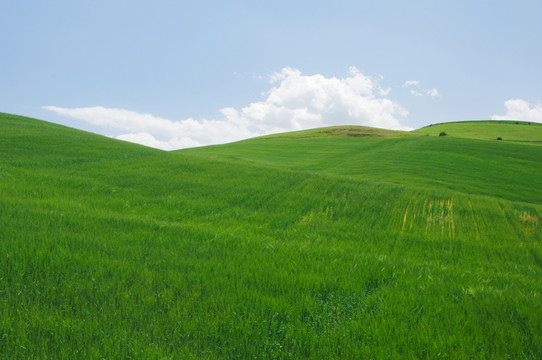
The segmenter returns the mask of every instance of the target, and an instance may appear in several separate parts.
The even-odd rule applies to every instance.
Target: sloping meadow
[[[542,309],[541,191],[542,147],[435,137],[299,139],[262,139],[221,146],[170,152],[158,151],[20,117],[0,115],[0,358],[62,358],[305,359],[414,358],[538,358],[542,357]]]

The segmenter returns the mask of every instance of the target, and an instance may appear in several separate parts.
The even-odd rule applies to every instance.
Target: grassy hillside
[[[397,137],[385,138],[338,136],[255,139],[228,145],[169,152],[154,150],[22,117],[0,114],[0,358],[298,359],[421,358],[542,358],[542,268],[541,231],[542,197],[540,190],[542,162],[541,147],[443,137]]]
[[[225,161],[232,161],[238,164],[250,164],[273,168],[287,169],[320,176],[325,175],[358,181],[369,181],[381,184],[404,185],[422,190],[453,190],[468,194],[495,196],[500,198],[538,204],[542,204],[542,147],[516,144],[447,137],[409,137],[389,138],[371,137],[362,139],[345,136],[316,138],[312,137],[285,138],[281,137],[249,140],[232,144],[185,150],[178,153]]]
[[[342,137],[348,136],[349,137],[384,137],[382,138],[399,137],[415,136],[417,135],[410,132],[383,129],[361,126],[331,126],[333,127],[320,128],[269,135],[257,138],[258,140],[271,138],[276,139],[280,138],[283,139],[319,138]]]
[[[418,134],[437,136],[443,132],[450,136],[474,139],[491,140],[496,140],[500,138],[505,142],[512,142],[523,143],[533,145],[542,145],[542,124],[530,122],[514,121],[464,121],[462,122],[454,122],[432,125],[413,131],[413,133]]]

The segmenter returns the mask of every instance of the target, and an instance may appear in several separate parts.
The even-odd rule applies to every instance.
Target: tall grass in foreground
[[[283,143],[261,150],[258,159],[242,158],[233,145],[213,154],[195,150],[173,153],[152,151],[87,135],[86,145],[66,155],[61,143],[70,140],[60,128],[52,132],[49,144],[35,140],[36,132],[17,128],[21,137],[1,135],[0,177],[0,357],[13,359],[34,358],[125,358],[241,359],[478,358],[541,358],[542,354],[541,202],[516,199],[538,180],[535,160],[516,163],[521,172],[532,175],[525,181],[512,182],[518,192],[507,193],[503,178],[492,179],[497,190],[486,190],[480,183],[469,185],[470,195],[449,186],[407,181],[402,184],[377,181],[378,173],[362,177],[354,160],[339,173],[332,168],[319,170],[274,163],[278,153],[287,158]],[[353,143],[345,142],[344,164],[350,156],[363,157],[363,143],[357,156]],[[419,167],[420,158],[412,157],[412,163],[402,162],[405,173]],[[302,156],[292,144],[291,162]],[[327,151],[307,160],[326,159]]]

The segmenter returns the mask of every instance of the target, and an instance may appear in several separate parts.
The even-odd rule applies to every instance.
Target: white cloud
[[[384,96],[384,97],[388,95],[390,93],[391,89],[392,88],[387,88],[385,89],[379,89],[379,95]]]
[[[298,69],[286,68],[271,75],[269,80],[273,86],[269,91],[263,94],[264,100],[252,103],[240,109],[229,107],[221,109],[222,119],[204,120],[189,119],[174,121],[151,115],[123,109],[116,109],[100,107],[66,108],[51,106],[44,107],[45,109],[95,125],[128,132],[117,138],[167,150],[195,146],[229,142],[266,134],[326,126],[352,124],[402,130],[412,130],[400,123],[409,114],[402,106],[386,98],[391,89],[382,89],[376,80],[363,74],[356,67],[350,67],[348,76],[341,78],[324,76],[320,74],[304,75]],[[420,82],[411,81],[414,86]]]
[[[402,87],[405,88],[412,88],[408,90],[410,94],[417,97],[421,97],[425,95],[424,94],[434,98],[436,97],[440,97],[441,96],[439,92],[436,88],[429,89],[422,87],[420,81],[416,80],[408,80],[403,83]]]
[[[173,150],[182,148],[195,147],[203,145],[189,137],[173,137],[163,141],[157,139],[152,135],[148,133],[144,132],[145,133],[132,133],[128,134],[120,135],[116,137],[117,139],[140,144],[150,147],[166,150]]]
[[[101,106],[77,108],[64,108],[53,106],[47,106],[43,108],[62,115],[87,122],[94,125],[130,132],[117,136],[118,139],[139,143],[148,146],[168,150],[218,143],[230,142],[259,135],[259,132],[253,132],[234,123],[222,120],[195,120],[191,118],[179,121],[173,121],[152,115],[123,109],[105,108]]]
[[[505,115],[493,115],[492,118],[494,120],[517,120],[524,121],[537,122],[542,123],[542,104],[531,105],[530,103],[524,100],[520,99],[511,99],[504,102],[507,111]]]
[[[79,108],[64,108],[53,106],[46,106],[43,108],[63,115],[85,121],[91,124],[104,127],[109,127],[122,130],[126,130],[140,132],[148,132],[160,135],[166,135],[180,131],[179,124],[166,119],[160,118],[152,115],[123,109],[105,108],[100,106]]]
[[[438,89],[435,88],[427,90],[427,94],[432,97],[440,97],[440,93],[439,93]]]
[[[409,87],[414,86],[418,87],[420,86],[420,82],[417,80],[407,80],[403,85],[403,87]]]
[[[389,90],[384,90],[372,79],[362,74],[354,67],[350,67],[349,76],[344,78],[327,78],[320,74],[305,76],[298,70],[290,68],[285,68],[281,71],[273,74],[270,79],[275,86],[267,93],[267,97],[264,101],[253,103],[239,110],[227,109],[227,113],[223,112],[228,119],[253,125],[265,133],[303,129],[315,127],[344,124],[354,124],[387,128],[392,129],[407,129],[401,124],[399,119],[406,117],[407,111],[398,104],[381,96]]]

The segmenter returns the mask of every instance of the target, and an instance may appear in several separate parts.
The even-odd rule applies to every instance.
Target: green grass
[[[33,358],[266,359],[465,359],[542,358],[542,310],[541,189],[542,147],[448,137],[405,137],[299,136],[256,139],[227,145],[171,152],[159,151],[26,118],[0,114],[0,358],[19,359]]]
[[[283,133],[268,135],[257,138],[257,140],[266,139],[290,139],[313,138],[346,137],[383,137],[385,138],[396,137],[417,136],[410,132],[383,129],[361,126],[333,126],[331,127],[321,128]]]
[[[448,136],[486,140],[496,140],[500,138],[505,142],[514,142],[535,145],[542,145],[542,124],[532,122],[512,121],[465,121],[461,122],[454,122],[432,125],[414,131],[411,133],[436,136],[443,132]]]
[[[370,181],[382,184],[399,185],[407,185],[414,188],[440,190],[447,189],[469,194],[496,196],[507,199],[542,204],[542,177],[540,173],[542,166],[542,147],[525,145],[447,137],[366,138],[336,137],[283,139],[275,138],[249,140],[232,144],[185,150],[179,153],[206,158],[234,162],[238,164],[250,164],[272,168],[286,169],[320,176],[325,175],[358,181]],[[529,185],[525,185],[528,178]]]

